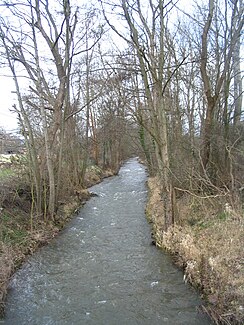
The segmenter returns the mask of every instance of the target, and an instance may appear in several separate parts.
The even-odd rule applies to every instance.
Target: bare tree
[[[207,19],[206,19],[202,34],[201,55],[201,64],[200,68],[206,97],[207,104],[206,113],[203,130],[202,164],[205,169],[209,163],[212,143],[212,136],[214,116],[220,97],[222,88],[228,72],[230,68],[231,61],[235,48],[237,48],[244,22],[243,14],[244,8],[242,1],[236,0],[232,2],[232,7],[231,24],[230,29],[227,25],[226,28],[230,30],[227,36],[227,30],[225,30],[227,37],[224,44],[225,60],[223,64],[221,64],[219,54],[216,57],[216,62],[217,69],[214,83],[211,79],[211,74],[208,65],[209,61],[208,40],[215,13],[217,9],[215,0],[209,0],[209,7]],[[227,2],[225,2],[225,6],[228,6]]]
[[[106,19],[112,29],[131,45],[135,50],[139,66],[141,77],[142,84],[143,82],[146,101],[146,109],[148,110],[151,123],[150,134],[152,136],[155,146],[156,161],[161,183],[161,193],[164,204],[165,212],[165,225],[167,229],[173,223],[172,182],[170,167],[168,141],[168,132],[167,109],[165,93],[172,76],[177,69],[176,66],[170,75],[165,74],[166,60],[165,52],[167,35],[166,18],[168,13],[174,5],[172,0],[166,4],[161,0],[156,2],[150,1],[146,6],[140,1],[132,2],[128,0],[121,0],[120,4],[124,19],[129,29],[130,37],[128,37],[113,26],[109,21],[105,14]]]
[[[2,41],[10,69],[15,79],[19,104],[18,112],[29,139],[33,133],[33,127],[28,118],[28,108],[32,109],[32,115],[37,115],[43,136],[45,149],[39,148],[39,153],[35,152],[32,156],[33,169],[38,170],[39,176],[34,176],[41,181],[35,180],[37,193],[42,193],[44,184],[41,180],[47,178],[48,185],[46,189],[49,196],[48,200],[44,204],[44,212],[47,206],[49,216],[53,218],[58,205],[62,183],[62,178],[66,165],[70,160],[65,161],[64,152],[67,157],[72,156],[72,146],[67,145],[64,149],[64,144],[70,140],[68,125],[81,110],[70,103],[75,99],[71,97],[71,79],[74,66],[73,59],[86,53],[88,49],[84,47],[84,32],[75,37],[78,24],[78,7],[71,7],[69,0],[65,0],[58,11],[55,4],[50,4],[49,1],[27,0],[17,4],[9,2],[6,7],[16,19],[13,24],[18,26],[18,20],[21,25],[20,30],[6,21],[2,21],[1,28]],[[16,71],[16,66],[18,72],[20,66],[24,67],[25,75],[30,81],[29,89],[32,94],[23,96],[18,86],[18,79]],[[91,43],[90,47],[100,39],[101,33],[97,32]],[[33,144],[34,140],[30,142],[30,149],[35,148]],[[43,197],[37,201],[44,201]],[[81,24],[78,29],[81,33]],[[37,161],[38,155],[41,162]],[[38,206],[43,205],[38,202]]]

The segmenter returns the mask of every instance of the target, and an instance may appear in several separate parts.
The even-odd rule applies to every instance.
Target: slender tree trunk
[[[11,61],[11,56],[9,52],[9,48],[6,43],[3,32],[0,27],[0,30],[2,37],[3,44],[5,49],[9,67],[12,73],[15,85],[18,101],[20,111],[15,107],[14,107],[17,112],[21,115],[21,122],[24,129],[24,136],[28,145],[31,168],[35,186],[36,196],[36,210],[39,216],[42,210],[42,187],[40,171],[34,137],[29,119],[24,108],[17,76],[15,70],[14,66]],[[27,134],[26,132],[27,129]],[[28,132],[28,137],[27,135]]]
[[[243,98],[242,89],[242,77],[241,73],[240,54],[240,48],[241,46],[240,41],[240,37],[238,37],[234,50],[233,55],[233,62],[234,82],[234,101],[235,99],[234,106],[234,124],[235,126],[239,125],[241,120],[242,104],[242,96]]]
[[[214,6],[214,0],[209,0],[209,13],[203,30],[202,39],[201,62],[200,68],[205,90],[206,97],[207,103],[206,114],[204,123],[203,134],[203,139],[201,156],[202,158],[202,165],[205,170],[210,158],[211,143],[212,123],[213,125],[214,110],[216,102],[215,98],[212,94],[210,80],[207,71],[208,51],[207,49],[208,35],[213,18]]]
[[[49,188],[48,212],[51,218],[52,218],[54,217],[55,209],[56,191],[55,186],[55,180],[54,167],[52,158],[51,147],[51,140],[49,134],[47,119],[46,115],[45,106],[42,97],[40,97],[40,110],[44,133],[45,145],[46,159],[48,172]],[[42,81],[41,70],[38,51],[38,47],[36,38],[36,34],[34,24],[34,20],[32,25],[33,39],[35,53],[35,56],[37,76],[37,82],[36,80],[37,89],[41,95],[42,93]],[[32,14],[33,20],[34,18]]]

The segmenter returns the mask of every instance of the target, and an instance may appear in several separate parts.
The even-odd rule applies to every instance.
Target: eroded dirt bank
[[[184,269],[184,280],[190,283],[201,291],[203,296],[207,302],[208,306],[205,310],[217,324],[244,324],[244,254],[243,250],[244,240],[244,225],[243,218],[232,212],[227,212],[221,209],[221,205],[216,211],[216,203],[212,200],[198,200],[189,196],[183,195],[177,202],[177,220],[175,225],[169,228],[167,232],[164,231],[163,208],[160,198],[158,182],[156,178],[150,178],[148,181],[149,193],[149,198],[147,206],[147,215],[149,220],[152,224],[153,232],[157,246],[167,250],[173,257],[176,264],[180,267]]]

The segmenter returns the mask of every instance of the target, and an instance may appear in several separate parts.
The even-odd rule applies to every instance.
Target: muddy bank
[[[189,196],[182,196],[177,203],[177,220],[175,225],[170,228],[166,233],[164,230],[164,221],[162,218],[163,205],[160,199],[158,182],[156,178],[150,178],[148,182],[149,190],[149,200],[147,206],[147,215],[149,220],[152,224],[156,245],[168,251],[173,257],[176,264],[184,270],[184,281],[188,282],[200,290],[207,303],[207,308],[203,307],[217,324],[244,324],[244,254],[243,250],[244,238],[244,226],[243,217],[234,212],[226,212],[221,206],[225,207],[223,203],[216,209],[217,203],[212,200],[204,201],[193,199]]]
[[[40,247],[49,243],[69,221],[79,209],[93,194],[86,189],[77,189],[74,194],[61,203],[54,221],[43,222],[42,218],[34,218],[31,222],[30,211],[30,203],[28,199],[28,194],[14,200],[12,197],[12,192],[5,194],[9,202],[5,202],[4,208],[1,207],[0,214],[0,319],[4,313],[4,304],[9,281],[12,275],[26,260],[30,256]],[[105,178],[115,175],[111,170],[101,171],[94,171],[86,174],[86,186],[89,187],[100,182]],[[3,190],[7,191],[7,187]]]

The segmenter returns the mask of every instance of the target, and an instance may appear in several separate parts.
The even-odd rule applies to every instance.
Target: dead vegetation
[[[153,230],[157,246],[164,248],[172,254],[176,263],[184,270],[184,281],[187,281],[200,290],[207,303],[207,307],[202,307],[212,318],[218,324],[244,324],[244,253],[243,249],[244,239],[244,219],[241,212],[236,212],[231,208],[230,204],[218,198],[210,198],[206,200],[194,198],[187,194],[183,195],[177,202],[177,222],[165,232],[164,227],[162,204],[159,193],[157,179],[152,177],[148,183],[150,191],[150,196],[147,208],[147,214],[150,221],[152,222]]]

